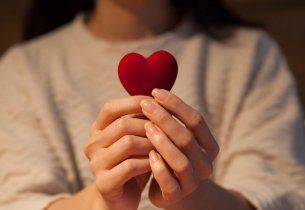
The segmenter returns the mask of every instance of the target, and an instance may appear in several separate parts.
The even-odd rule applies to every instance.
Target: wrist
[[[192,193],[188,195],[184,198],[175,204],[164,209],[167,210],[186,210],[190,209],[195,210],[209,209],[228,210],[233,210],[237,209],[244,210],[256,210],[240,193],[222,188],[210,180],[206,179],[200,183],[197,189]]]
[[[95,185],[95,183],[93,183],[88,186],[79,192],[70,197],[62,199],[55,201],[49,205],[46,209],[49,210],[72,210],[76,209],[83,210],[109,210],[104,204],[102,197],[98,191]]]
[[[95,184],[95,182],[90,185],[91,189],[90,189],[93,196],[92,197],[93,199],[91,203],[92,204],[90,210],[111,210],[106,204],[106,203],[102,196],[98,190]]]

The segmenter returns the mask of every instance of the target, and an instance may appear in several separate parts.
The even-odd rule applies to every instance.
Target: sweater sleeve
[[[44,209],[52,202],[58,199],[70,196],[68,184],[66,177],[65,171],[53,151],[41,125],[41,121],[35,114],[38,106],[34,105],[37,101],[33,97],[31,85],[29,79],[28,70],[23,64],[20,59],[20,55],[18,48],[14,48],[4,55],[0,62],[0,161],[0,210],[18,210],[22,209],[35,210],[40,210]]]
[[[286,62],[277,44],[267,34],[261,34],[259,38],[259,43],[254,54],[248,77],[248,81],[240,103],[238,107],[239,111],[235,113],[233,123],[229,129],[230,135],[228,135],[226,145],[221,152],[222,159],[221,163],[222,167],[220,184],[226,188],[234,190],[239,192],[259,210],[278,210],[305,209],[305,147],[303,121],[303,115],[296,89],[295,82],[286,64]]]

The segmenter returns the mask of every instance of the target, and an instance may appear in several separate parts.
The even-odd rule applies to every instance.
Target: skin
[[[91,138],[85,143],[84,151],[90,162],[90,168],[96,180],[96,185],[104,200],[108,209],[137,209],[140,200],[141,194],[149,178],[151,169],[149,161],[148,154],[154,148],[150,141],[146,137],[144,126],[149,120],[134,118],[121,118],[121,116],[141,112],[140,102],[146,97],[140,96],[131,97],[116,99],[107,102],[103,107],[97,119],[91,128],[90,134]]]
[[[142,192],[152,172],[155,175],[150,187],[149,197],[152,203],[158,207],[171,210],[204,209],[233,209],[247,210],[254,209],[240,193],[224,189],[206,178],[213,172],[212,163],[219,151],[218,145],[211,134],[201,115],[182,101],[178,97],[167,91],[162,91],[168,95],[165,101],[157,97],[158,89],[153,98],[142,96],[135,96],[111,100],[105,103],[90,130],[90,139],[84,144],[84,152],[90,162],[90,168],[95,178],[95,182],[71,197],[58,200],[48,206],[47,210],[90,209],[95,210],[134,210],[138,207]],[[97,0],[95,10],[87,23],[89,30],[97,37],[114,42],[119,42],[150,37],[166,32],[176,26],[180,19],[171,8],[169,0],[135,0],[131,1],[121,0]],[[157,107],[152,113],[147,107],[152,103]],[[168,112],[176,116],[186,127],[178,123]],[[130,118],[121,118],[122,116],[130,114]]]
[[[119,42],[146,38],[161,34],[173,28],[178,24],[181,17],[177,16],[168,0],[103,0],[97,0],[95,10],[88,22],[88,26],[91,32],[97,37],[113,42]]]
[[[212,173],[212,162],[218,154],[218,147],[214,139],[200,114],[171,93],[163,90],[168,94],[168,99],[164,101],[143,96],[135,96],[111,100],[104,104],[99,115],[90,130],[90,138],[84,146],[84,152],[90,161],[90,167],[96,181],[82,191],[69,198],[59,200],[51,205],[47,210],[72,209],[92,209],[113,210],[120,209],[133,210],[137,209],[142,192],[152,172],[154,173],[154,178],[151,184],[149,193],[151,202],[158,207],[166,209],[219,209],[254,209],[241,195],[236,192],[224,189],[206,178]],[[156,107],[156,111],[147,110],[148,103],[153,103]],[[186,127],[181,125],[170,115],[168,111],[176,116]],[[157,132],[151,134],[151,126],[155,126]],[[120,118],[128,114],[132,114],[130,118]],[[156,150],[157,159],[153,154]]]

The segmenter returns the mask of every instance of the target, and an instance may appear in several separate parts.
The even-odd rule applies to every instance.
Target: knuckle
[[[198,183],[193,183],[191,184],[190,184],[188,188],[185,192],[185,195],[191,194],[193,192],[198,188]]]
[[[192,172],[192,170],[193,170],[191,165],[189,161],[185,159],[183,159],[179,160],[176,164],[176,168],[175,171],[179,174],[183,174]]]
[[[93,126],[91,126],[89,131],[89,135],[90,137],[93,136],[95,130],[94,130]]]
[[[86,141],[83,148],[83,151],[86,157],[90,160],[90,156],[92,155],[90,155],[94,144],[96,143],[94,142],[89,139],[89,140]]]
[[[211,162],[207,162],[207,164],[206,162],[201,173],[200,179],[203,180],[207,179],[213,172],[213,166]]]
[[[113,112],[114,106],[114,104],[112,100],[108,100],[110,101],[105,102],[103,106],[102,107],[101,112],[108,114]]]
[[[208,165],[207,163],[207,166],[205,170],[206,170],[206,175],[207,173],[206,178],[208,178],[213,172],[213,165],[210,161]]]
[[[119,131],[123,133],[127,133],[128,131],[128,122],[129,122],[127,118],[120,118],[116,120],[114,126],[115,124],[115,128],[118,132]]]
[[[191,117],[190,128],[195,129],[202,125],[203,122],[204,124],[204,119],[201,114],[196,111],[195,111],[193,115]]]
[[[135,146],[135,140],[133,136],[131,135],[127,135],[123,137],[122,140],[122,148],[124,148],[124,150],[133,150]]]
[[[90,160],[90,158],[92,154],[103,137],[103,133],[98,133],[98,134],[94,136],[89,138],[85,143],[83,147],[83,151],[87,158]]]
[[[89,133],[90,138],[91,138],[97,135],[102,131],[95,128],[97,127],[95,127],[97,123],[97,118],[96,120],[90,128]]]
[[[93,174],[97,174],[95,173],[99,170],[97,169],[100,169],[99,165],[99,161],[96,159],[92,159],[90,162],[90,169]]]
[[[189,132],[185,132],[185,134],[182,134],[181,141],[179,144],[179,145],[181,148],[181,149],[185,151],[186,150],[191,150],[193,148],[194,144],[194,139],[191,133]]]
[[[122,168],[121,172],[124,176],[128,176],[129,175],[135,171],[136,167],[135,163],[131,160],[125,160],[122,164]]]
[[[170,198],[177,197],[180,195],[180,186],[179,188],[178,184],[168,184],[165,188],[163,192],[163,194],[166,198]]]
[[[212,150],[211,151],[212,160],[214,160],[216,158],[220,151],[220,147],[219,146],[216,142],[215,140],[215,144]]]

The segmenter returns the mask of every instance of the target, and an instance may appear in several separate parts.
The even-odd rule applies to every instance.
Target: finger
[[[154,175],[155,180],[157,181],[160,188],[162,192],[162,195],[153,195],[155,196],[154,200],[159,200],[164,198],[167,199],[173,200],[177,200],[182,196],[182,192],[179,184],[175,178],[173,176],[165,164],[161,156],[153,150],[149,153],[149,160],[152,171]]]
[[[135,136],[130,135],[126,135],[112,145],[106,150],[104,150],[103,154],[100,154],[100,162],[99,160],[100,166],[98,167],[102,167],[110,170],[121,162],[128,158],[132,156],[145,156],[147,157],[149,153],[154,147],[148,139],[146,138]]]
[[[188,105],[179,98],[167,90],[155,89],[152,94],[157,101],[167,110],[170,112],[186,125],[186,126],[194,135],[200,146],[208,153],[213,161],[217,155],[219,151],[218,145],[210,131],[202,116],[194,109]]]
[[[124,161],[115,167],[111,170],[107,171],[100,170],[100,172],[95,176],[96,182],[98,189],[102,194],[106,194],[110,192],[114,189],[117,189],[127,182],[129,180],[134,177],[147,172],[151,171],[150,163],[148,158],[139,158],[137,159],[128,159]]]
[[[179,180],[182,191],[187,193],[193,191],[195,186],[197,186],[197,179],[194,173],[193,167],[188,159],[172,142],[165,134],[165,133],[156,126],[149,121],[145,126],[147,132],[147,136],[153,145],[174,172]]]
[[[94,124],[92,125],[91,130],[102,130],[104,129],[114,121],[119,118],[126,115],[130,114],[139,113],[141,112],[140,101],[144,99],[148,99],[152,97],[144,96],[129,96],[131,97],[120,98],[111,100],[106,102],[103,106]]]
[[[167,135],[171,140],[182,152],[190,161],[197,174],[199,179],[202,180],[208,177],[211,173],[212,166],[210,158],[200,147],[198,143],[191,133],[177,121],[162,107],[158,104],[154,102],[143,100],[141,103],[143,109],[143,113]],[[164,155],[161,153],[162,157]]]
[[[149,121],[139,119],[131,118],[119,118],[112,123],[102,131],[101,130],[97,130],[95,134],[85,143],[84,150],[85,155],[87,156],[90,161],[91,157],[91,156],[95,156],[94,155],[98,149],[99,148],[107,148],[119,139],[126,135],[130,135],[146,137],[146,132],[144,128],[145,123]]]
[[[149,120],[142,112],[140,113],[130,114],[131,119],[132,118],[135,118]],[[150,98],[145,100],[154,101],[156,101],[154,99]]]
[[[103,141],[101,141],[99,145],[103,147],[108,147],[114,143],[116,141],[126,135],[132,135],[146,137],[146,133],[144,127],[145,123],[149,121],[140,119],[132,118],[121,118],[119,119],[118,119],[110,125],[103,131],[104,133],[104,137]]]

